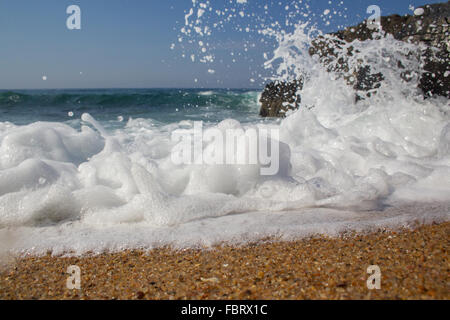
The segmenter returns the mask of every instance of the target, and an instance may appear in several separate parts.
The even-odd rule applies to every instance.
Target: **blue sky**
[[[262,83],[259,78],[255,83],[249,80],[264,74],[262,53],[273,50],[273,43],[268,42],[262,43],[256,34],[239,32],[239,27],[251,26],[256,20],[237,19],[225,25],[221,32],[215,32],[208,40],[216,57],[215,62],[208,64],[193,62],[188,58],[195,48],[181,47],[178,42],[185,15],[192,6],[192,0],[0,0],[0,89],[69,88],[120,88],[207,87],[243,88],[260,87]],[[337,30],[342,26],[354,25],[368,17],[366,10],[369,5],[375,4],[381,7],[382,15],[411,13],[410,6],[414,7],[440,1],[406,0],[309,0],[303,0],[300,6],[311,6],[309,18],[325,32]],[[237,4],[235,0],[210,0],[212,7],[244,8],[247,13],[255,12],[258,19],[265,14],[262,5],[269,4],[269,16],[263,19],[284,21],[287,12],[285,7],[300,0],[280,0],[272,1],[248,0],[246,5]],[[75,4],[81,8],[82,30],[68,30],[66,26],[66,7]],[[345,7],[345,17],[335,17],[328,26],[320,18],[325,9],[336,9],[343,11]],[[255,43],[247,52],[241,50],[244,44]],[[236,53],[232,62],[230,52]],[[214,70],[214,75],[207,71]],[[175,48],[170,48],[173,43]]]

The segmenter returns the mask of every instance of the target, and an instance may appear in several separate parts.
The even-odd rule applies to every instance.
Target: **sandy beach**
[[[241,247],[222,246],[212,249],[179,251],[168,248],[156,249],[148,252],[134,251],[79,257],[53,257],[49,254],[42,257],[13,258],[0,274],[0,299],[7,299],[450,299],[450,267],[448,254],[450,226],[449,222],[440,224],[419,227],[415,230],[389,231],[380,231],[372,234],[347,236],[336,239],[327,239],[320,237],[291,242],[266,241]],[[66,271],[69,265],[78,265],[81,270],[81,290],[68,290],[66,286],[68,275]],[[366,282],[369,275],[366,268],[371,265],[378,265],[381,270],[381,290],[368,290]]]

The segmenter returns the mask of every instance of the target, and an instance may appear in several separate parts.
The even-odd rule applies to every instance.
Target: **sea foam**
[[[405,97],[392,101],[372,99],[357,107],[343,94],[340,99],[327,100],[318,95],[313,109],[302,108],[279,123],[248,123],[244,125],[235,120],[204,126],[218,128],[277,128],[280,132],[280,142],[286,147],[280,149],[282,175],[262,176],[258,166],[220,165],[175,165],[171,160],[171,151],[174,145],[170,134],[175,130],[192,126],[191,121],[155,126],[147,119],[130,119],[125,128],[107,131],[87,113],[82,118],[83,125],[79,131],[66,124],[43,122],[22,126],[2,123],[0,134],[0,233],[14,233],[15,241],[8,246],[13,251],[42,253],[49,249],[59,253],[92,251],[173,244],[179,246],[211,245],[222,241],[239,242],[274,236],[286,239],[321,233],[333,235],[346,231],[411,225],[416,220],[426,222],[448,220],[450,196],[449,122],[445,102]],[[332,91],[332,80],[325,85]]]

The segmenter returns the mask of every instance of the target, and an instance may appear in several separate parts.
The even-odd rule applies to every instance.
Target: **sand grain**
[[[423,226],[413,231],[385,232],[335,239],[316,238],[292,242],[271,242],[249,245],[241,248],[222,247],[211,250],[195,250],[175,251],[167,248],[153,250],[149,252],[131,251],[93,256],[64,258],[51,256],[22,258],[0,273],[0,299],[7,299],[450,299],[450,267],[448,253],[450,222],[437,225]],[[379,265],[382,273],[382,290],[369,291],[366,285],[368,265]],[[71,265],[78,265],[81,269],[81,290],[70,290],[66,289],[67,269]]]

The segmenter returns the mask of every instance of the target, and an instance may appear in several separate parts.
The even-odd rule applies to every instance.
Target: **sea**
[[[268,36],[276,39],[277,47],[267,58],[265,66],[273,71],[272,80],[304,79],[300,108],[279,119],[264,119],[259,116],[261,89],[128,89],[0,90],[0,257],[7,253],[73,255],[130,249],[150,249],[163,246],[179,248],[208,248],[223,244],[243,244],[263,240],[292,240],[315,236],[339,236],[344,234],[413,227],[417,224],[450,221],[450,104],[448,98],[424,95],[417,87],[421,71],[421,47],[397,41],[390,36],[343,45],[344,55],[350,45],[358,55],[344,56],[351,71],[366,62],[374,73],[381,72],[385,80],[368,96],[356,102],[354,89],[347,83],[348,77],[331,72],[317,58],[308,54],[308,45],[316,35],[308,24],[296,25],[293,32],[266,31]],[[265,146],[258,134],[271,131],[269,156],[276,164],[276,172],[267,176],[261,169],[268,165],[261,156],[254,162],[210,162],[195,153],[188,162],[174,161],[174,150],[178,150],[180,133],[189,134],[183,146],[190,145],[202,155],[226,148],[226,155],[247,155]],[[237,148],[227,149],[227,139],[217,139],[229,131],[240,137],[252,132],[257,134],[257,140],[248,140]],[[187,26],[194,28],[187,15],[183,36],[196,35],[186,30]],[[405,81],[404,69],[409,70],[409,80]],[[200,127],[201,135],[189,135]]]
[[[140,248],[145,249],[168,245],[179,247],[209,247],[223,243],[240,244],[267,238],[290,240],[318,234],[337,235],[352,231],[363,232],[385,228],[409,227],[415,224],[448,220],[450,197],[450,125],[446,100],[402,98],[401,103],[388,104],[377,99],[357,106],[348,97],[340,97],[333,103],[319,95],[314,108],[302,108],[283,119],[263,119],[259,117],[259,91],[215,89],[108,89],[104,90],[14,90],[0,92],[0,234],[4,251],[39,254],[51,251],[55,254],[78,254]],[[234,129],[269,128],[279,130],[279,140],[285,148],[280,149],[280,174],[263,176],[255,165],[174,163],[171,156],[175,143],[171,134],[177,130],[191,128],[199,122],[206,129]]]

